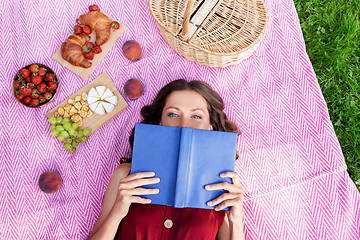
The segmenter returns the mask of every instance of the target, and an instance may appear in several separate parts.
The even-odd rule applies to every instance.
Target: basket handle
[[[182,29],[180,34],[179,37],[182,41],[188,42],[189,38],[188,33],[189,28],[190,20],[191,13],[195,3],[195,0],[189,0],[187,4],[186,8],[182,25]]]

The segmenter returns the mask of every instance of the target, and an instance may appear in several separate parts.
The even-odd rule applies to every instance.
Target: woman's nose
[[[188,121],[189,121],[187,117],[184,117],[182,116],[179,123],[178,127],[188,127]]]

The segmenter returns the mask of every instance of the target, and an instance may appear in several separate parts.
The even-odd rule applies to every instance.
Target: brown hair
[[[192,90],[198,93],[203,96],[207,103],[210,119],[210,123],[213,127],[213,131],[235,132],[240,134],[235,123],[227,120],[226,115],[223,111],[224,107],[223,101],[219,94],[211,88],[211,86],[206,83],[202,81],[195,80],[189,82],[183,79],[179,79],[169,83],[161,89],[153,101],[152,105],[144,106],[141,110],[141,114],[144,118],[140,123],[159,125],[161,118],[163,109],[170,94],[176,91],[188,90]],[[132,149],[134,134],[134,128],[132,134],[129,138],[130,144]]]

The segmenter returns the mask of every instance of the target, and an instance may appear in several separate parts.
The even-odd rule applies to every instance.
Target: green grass
[[[360,0],[294,0],[299,17],[308,53],[328,107],[330,116],[333,124],[343,152],[350,176],[360,192],[360,84]]]

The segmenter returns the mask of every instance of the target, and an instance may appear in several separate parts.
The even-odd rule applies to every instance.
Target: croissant
[[[76,20],[78,24],[83,25],[87,25],[92,29],[95,31],[96,35],[96,42],[95,40],[96,45],[102,45],[107,42],[110,36],[111,23],[108,17],[104,14],[100,12],[96,11],[91,11],[86,14],[82,15]]]
[[[77,35],[70,35],[63,43],[61,47],[61,54],[63,58],[64,59],[70,63],[75,66],[79,66],[84,68],[88,68],[92,65],[84,56],[82,51],[84,46],[86,42],[90,40],[89,36],[85,34],[81,34]]]

